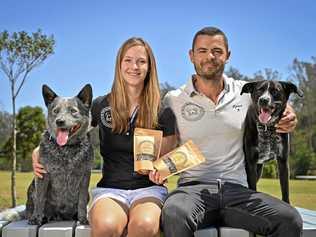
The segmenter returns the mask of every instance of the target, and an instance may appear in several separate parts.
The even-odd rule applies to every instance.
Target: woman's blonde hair
[[[129,121],[130,103],[128,99],[125,83],[122,77],[121,66],[122,60],[128,49],[134,46],[143,46],[145,49],[148,56],[148,71],[144,83],[144,87],[141,96],[136,123],[136,127],[147,128],[152,129],[157,127],[158,123],[158,113],[160,106],[160,92],[155,59],[152,50],[146,41],[140,38],[133,37],[124,42],[118,52],[116,60],[114,81],[112,86],[111,93],[109,97],[111,109],[112,123],[112,131],[118,133],[127,132],[129,128]]]

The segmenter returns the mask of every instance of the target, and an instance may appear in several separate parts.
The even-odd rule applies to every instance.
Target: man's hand
[[[161,177],[158,171],[156,170],[151,170],[149,173],[149,179],[153,182],[157,184],[161,184],[165,182],[164,181]]]
[[[287,105],[281,119],[277,125],[276,123],[276,132],[281,133],[288,133],[293,132],[297,124],[297,118],[294,110],[288,103]]]
[[[43,166],[39,163],[39,147],[38,147],[34,149],[32,153],[32,163],[33,171],[35,175],[36,176],[40,178],[43,178],[42,174],[47,173]]]

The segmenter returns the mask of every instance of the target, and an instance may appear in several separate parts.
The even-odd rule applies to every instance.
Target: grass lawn
[[[316,210],[316,181],[306,180],[290,180],[290,198],[292,205],[309,209]],[[0,193],[0,210],[7,208],[11,206],[11,197],[10,184],[11,176],[10,172],[6,171],[0,171],[0,178],[1,182]],[[31,181],[33,177],[33,173],[23,173],[17,172],[17,204],[25,204],[27,188]],[[279,186],[279,181],[274,179],[260,179],[258,186],[258,190],[264,192],[268,193],[276,197],[280,198],[281,194]],[[94,187],[100,178],[102,173],[93,173],[91,178],[90,187]],[[173,177],[168,180],[168,187],[169,191],[174,189],[176,187],[176,183],[177,177]]]

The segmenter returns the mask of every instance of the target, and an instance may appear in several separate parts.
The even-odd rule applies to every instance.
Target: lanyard
[[[129,130],[128,134],[130,132],[132,132],[133,128],[134,130],[135,122],[139,108],[138,104],[134,109],[132,113],[128,123]]]

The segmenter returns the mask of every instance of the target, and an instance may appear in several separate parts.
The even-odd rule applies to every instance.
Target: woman
[[[142,38],[130,38],[122,45],[117,54],[114,80],[110,94],[96,98],[92,106],[92,126],[99,126],[100,148],[103,159],[103,175],[96,188],[92,190],[92,202],[89,213],[92,236],[120,236],[127,232],[129,237],[136,236],[160,236],[159,223],[162,204],[167,194],[167,188],[157,184],[161,183],[159,175],[154,172],[150,172],[149,176],[140,174],[134,172],[133,149],[133,132],[135,127],[154,129],[159,129],[163,131],[163,137],[161,155],[170,150],[174,144],[175,124],[175,118],[170,110],[160,110],[160,96],[155,59],[149,45]],[[41,165],[37,161],[39,156],[35,154],[33,158],[35,174],[39,176],[42,171]]]

